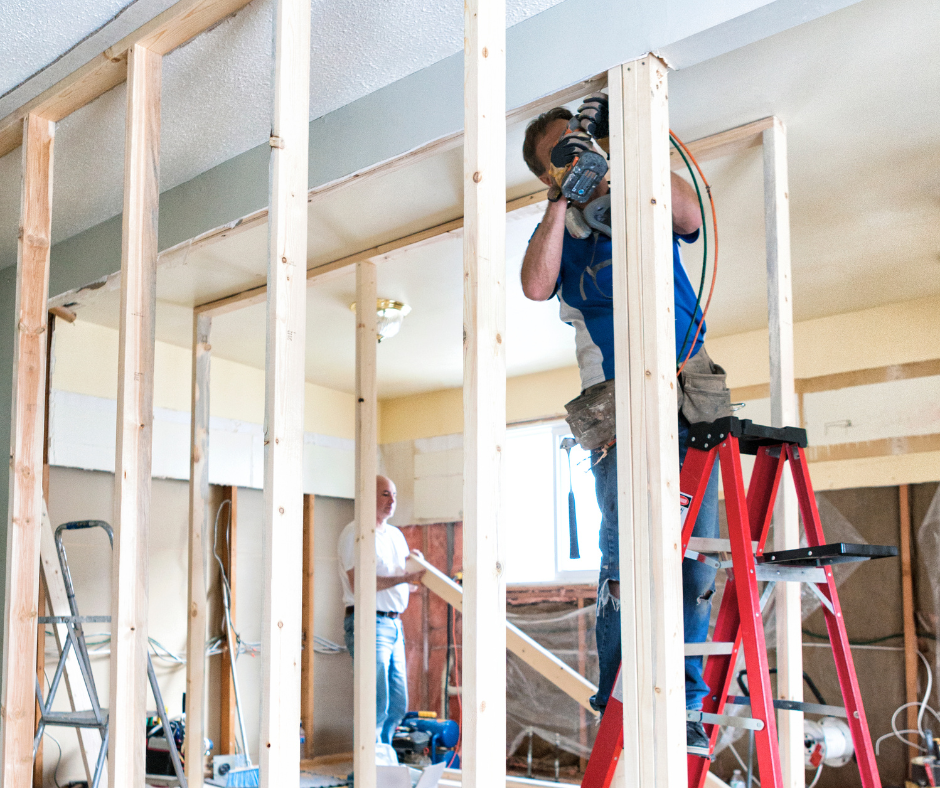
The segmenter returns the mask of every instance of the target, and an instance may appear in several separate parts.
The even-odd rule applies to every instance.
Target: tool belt
[[[709,422],[731,415],[730,392],[726,385],[726,371],[711,360],[703,346],[686,364],[679,376],[678,399],[678,410],[690,423]],[[585,450],[592,451],[608,445],[616,438],[615,380],[611,379],[590,387],[565,405],[567,413],[566,420],[574,436]]]

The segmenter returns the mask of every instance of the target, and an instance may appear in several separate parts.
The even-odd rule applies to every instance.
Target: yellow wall
[[[56,321],[53,384],[54,389],[110,399],[117,397],[118,330],[79,320],[74,323]],[[258,424],[264,423],[264,371],[220,358],[211,360],[210,407],[213,416]],[[191,353],[189,349],[157,341],[155,352],[154,406],[188,413],[191,406]],[[305,431],[349,439],[354,438],[355,416],[354,396],[307,382],[305,392]]]
[[[855,370],[933,359],[940,357],[940,297],[935,296],[797,323],[794,327],[795,377],[804,378]],[[733,388],[769,382],[768,330],[763,329],[735,335],[708,338],[707,345],[711,357],[728,371],[728,383]]]
[[[463,405],[461,389],[446,389],[404,397],[381,400],[380,405],[380,443],[384,444],[463,432]],[[507,419],[509,423],[562,416],[565,412],[564,404],[577,396],[580,390],[580,379],[577,366],[564,368],[507,379]]]

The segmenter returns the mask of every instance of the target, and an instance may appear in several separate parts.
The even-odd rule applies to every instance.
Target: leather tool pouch
[[[577,397],[565,405],[568,414],[566,420],[574,436],[585,450],[590,451],[604,447],[614,439],[616,434],[615,409],[615,381],[611,379],[590,387],[584,391]]]
[[[703,346],[696,355],[689,359],[679,377],[678,403],[680,411],[690,424],[701,422],[711,422],[731,415],[730,390],[726,387],[726,371],[711,360]]]

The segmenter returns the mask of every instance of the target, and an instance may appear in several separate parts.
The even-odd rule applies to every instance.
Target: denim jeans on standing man
[[[599,462],[600,451],[592,452],[592,459],[597,501],[602,515],[599,544],[602,556],[598,585],[596,636],[600,671],[597,694],[591,701],[596,709],[604,710],[621,663],[621,628],[619,600],[609,593],[609,581],[620,582],[619,539],[617,508],[617,448],[615,444]],[[685,643],[703,642],[707,639],[716,572],[714,568],[690,559],[684,559],[682,567],[683,589],[683,612]],[[715,538],[719,537],[718,506],[718,465],[716,461],[692,532],[695,537]],[[702,709],[702,702],[709,689],[702,678],[703,656],[685,657],[686,709]],[[685,457],[688,422],[679,414],[679,453],[680,467]]]
[[[376,624],[376,741],[390,745],[396,729],[407,711],[408,698],[406,664],[403,629],[401,619],[377,616]],[[344,620],[344,633],[346,646],[352,658],[354,652],[354,615],[347,615]]]

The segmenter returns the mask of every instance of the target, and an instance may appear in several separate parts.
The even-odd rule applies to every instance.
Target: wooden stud
[[[237,592],[237,569],[236,558],[238,515],[238,486],[223,486],[222,491],[222,500],[230,502],[228,512],[228,528],[223,532],[218,534],[218,546],[224,570],[229,582],[229,595],[232,619],[234,624]],[[220,654],[221,663],[220,672],[220,715],[219,754],[226,755],[237,754],[236,739],[237,722],[233,673],[228,653]]]
[[[899,521],[902,594],[903,625],[905,666],[905,681],[906,703],[915,705],[918,700],[918,647],[914,612],[915,608],[912,569],[911,546],[911,513],[909,484],[899,485],[899,504],[900,514]],[[917,730],[918,706],[912,705],[907,708],[907,730]],[[909,760],[921,754],[920,750],[915,746],[909,746]]]
[[[464,414],[463,575],[464,579],[463,642],[463,700],[462,763],[466,784],[474,788],[502,784],[506,778],[505,752],[506,738],[506,603],[500,539],[504,519],[502,451],[505,443],[506,406],[505,331],[505,193],[506,189],[505,38],[505,0],[466,0],[464,7],[464,93],[465,115],[464,156]]]
[[[354,584],[355,629],[354,636],[354,780],[358,788],[375,788],[376,784],[376,555],[375,551],[377,450],[377,409],[376,364],[377,352],[376,273],[375,264],[360,261],[356,266],[356,482],[355,516],[357,525]]]
[[[799,425],[799,418],[795,389],[793,320],[786,135],[785,125],[775,117],[773,124],[763,132],[765,224],[769,326],[771,425],[777,427]],[[777,637],[777,692],[780,699],[799,701],[803,700],[801,613],[800,585],[792,583],[779,583],[775,591],[775,606]],[[784,788],[801,788],[805,783],[803,735],[803,716],[801,712],[780,710],[778,714],[777,725]],[[774,550],[799,548],[800,532],[796,495],[791,475],[785,473],[774,511]]]
[[[205,653],[207,637],[207,548],[211,543],[208,539],[210,523],[208,465],[210,408],[209,404],[211,348],[210,344],[211,316],[194,314],[191,394],[191,445],[189,499],[190,503],[189,522],[188,593],[186,688],[186,775],[189,788],[202,788],[204,777],[203,741],[206,735],[206,664]]]
[[[290,788],[299,784],[299,751],[303,510],[303,459],[306,311],[307,210],[309,122],[310,0],[278,0],[275,25],[274,109],[271,136],[269,250],[267,279],[263,536],[262,673],[260,746],[261,788]]]
[[[147,689],[149,545],[155,338],[155,307],[159,174],[161,57],[136,45],[129,55],[128,76],[122,252],[122,279],[119,342],[114,511],[115,537],[112,569],[109,758],[109,782],[111,786],[140,785],[144,782],[145,733]]]
[[[2,721],[0,728],[0,754],[3,786],[26,788],[31,784],[35,714],[35,680],[37,633],[44,434],[43,430],[46,357],[47,306],[51,233],[52,173],[54,123],[31,114],[22,123],[23,136],[21,209],[17,256],[10,463],[10,485],[7,536],[3,660]]]
[[[304,494],[302,622],[301,702],[301,721],[306,737],[304,758],[312,758],[314,747],[314,716],[315,616],[315,497],[311,494]]]
[[[609,71],[611,105],[612,216],[614,223],[614,324],[617,377],[619,522],[621,549],[621,618],[623,645],[624,737],[624,767],[626,780],[660,788],[677,788],[686,784],[684,676],[679,509],[677,505],[679,485],[672,259],[672,222],[665,64],[651,54]]]

